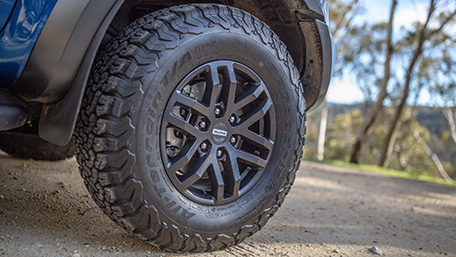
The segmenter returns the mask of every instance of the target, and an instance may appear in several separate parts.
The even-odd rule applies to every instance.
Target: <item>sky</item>
[[[408,27],[416,21],[420,21],[424,22],[426,18],[426,12],[429,4],[429,0],[403,0],[398,3],[395,16],[395,25],[394,30],[397,34],[401,27]],[[332,79],[327,95],[327,101],[334,103],[340,103],[349,104],[363,101],[363,95],[355,83],[355,78],[346,76],[342,78]],[[391,1],[368,0],[365,5],[366,9],[366,13],[358,17],[358,22],[364,22],[366,21],[375,23],[381,21],[388,21]],[[428,101],[430,96],[427,92],[423,92],[419,100],[419,101],[424,103]]]

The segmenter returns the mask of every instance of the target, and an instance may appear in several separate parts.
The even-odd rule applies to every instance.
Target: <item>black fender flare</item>
[[[39,125],[39,137],[58,145],[66,145],[71,138],[89,74],[98,49],[111,22],[125,0],[77,0],[59,0],[45,25],[32,53],[23,74],[14,87],[15,93],[27,101],[34,101],[44,103]]]

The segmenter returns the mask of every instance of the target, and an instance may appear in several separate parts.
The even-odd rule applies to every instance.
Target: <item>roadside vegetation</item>
[[[456,188],[456,181],[447,181],[441,178],[433,176],[425,175],[420,175],[404,171],[383,168],[376,165],[362,164],[356,164],[345,161],[325,159],[320,161],[314,158],[303,158],[303,160],[325,164],[327,164],[341,167],[350,168],[371,172],[375,173],[382,174],[394,177],[403,178],[422,181],[442,184],[446,185],[455,186]]]

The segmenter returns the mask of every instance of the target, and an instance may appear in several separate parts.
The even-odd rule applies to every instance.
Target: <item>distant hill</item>
[[[430,131],[430,133],[440,138],[444,132],[448,129],[448,122],[442,112],[439,108],[420,106],[414,107],[418,113],[416,117],[420,125],[424,127]],[[354,109],[359,109],[362,111],[367,108],[362,104],[346,104],[328,103],[329,108],[331,117],[346,113]]]
[[[448,128],[449,124],[441,110],[439,108],[423,107],[418,107],[414,108],[418,111],[418,113],[416,117],[421,126],[425,127],[429,130],[431,134],[441,137],[444,132],[449,129]]]

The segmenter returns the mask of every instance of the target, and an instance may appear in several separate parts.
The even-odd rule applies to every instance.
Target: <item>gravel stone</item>
[[[44,245],[39,242],[37,242],[33,244],[32,247],[42,248],[43,246]]]
[[[368,249],[369,252],[375,255],[383,255],[383,253],[380,249],[375,246],[373,247]]]

